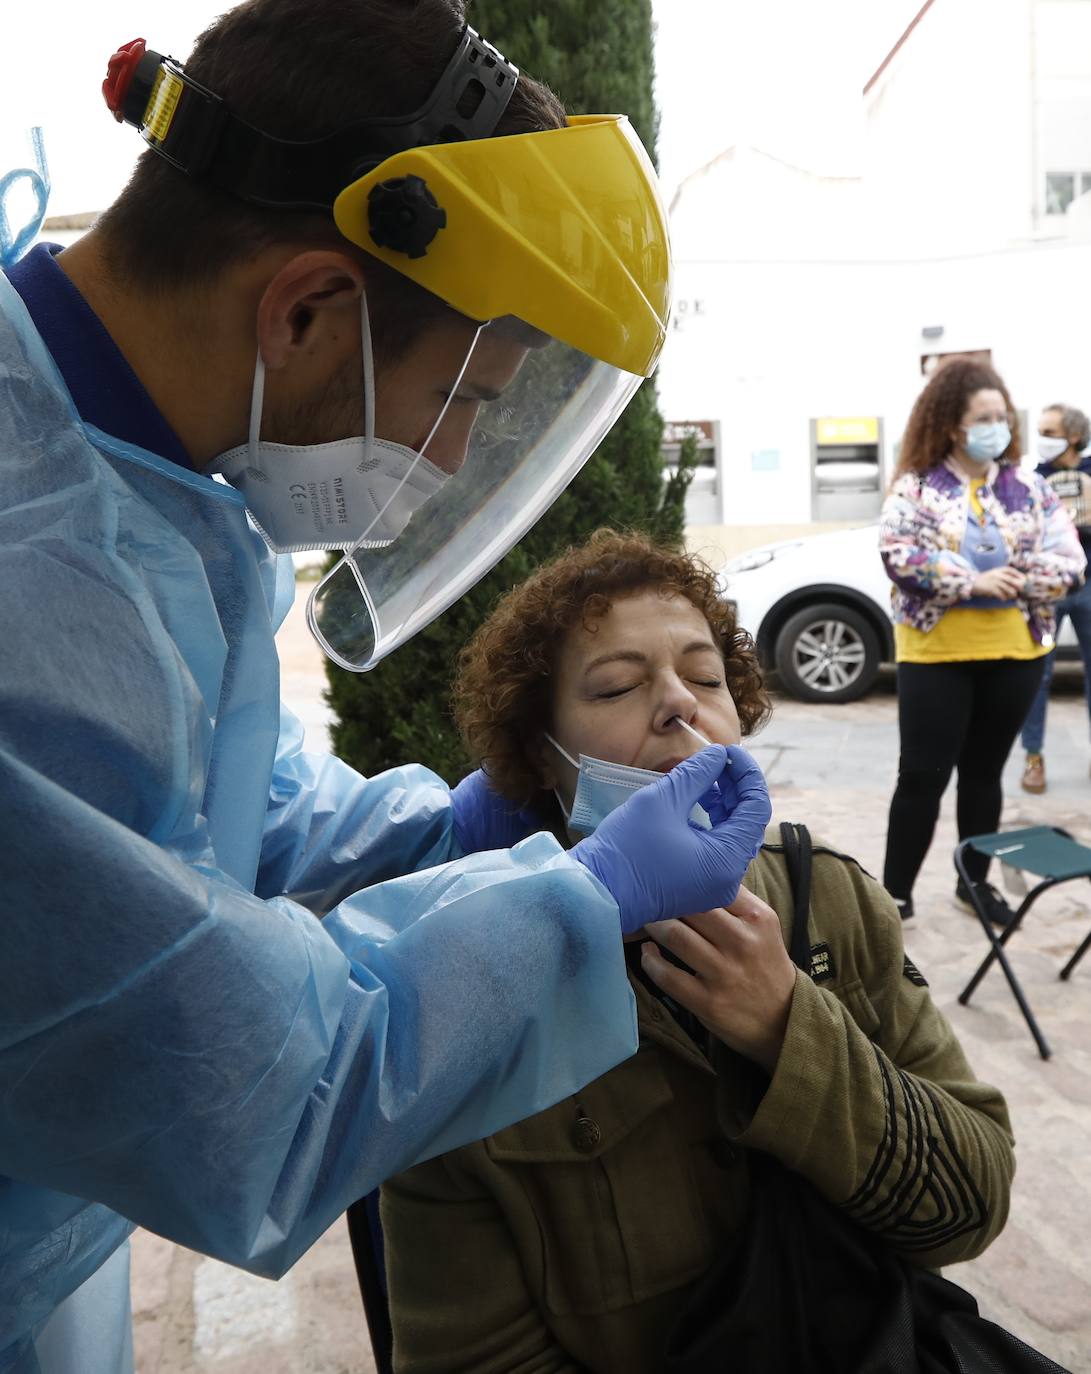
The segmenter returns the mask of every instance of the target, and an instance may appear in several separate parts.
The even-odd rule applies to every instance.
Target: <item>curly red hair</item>
[[[461,652],[453,693],[455,717],[470,756],[484,767],[497,791],[510,801],[525,806],[541,791],[540,766],[533,751],[552,714],[553,673],[563,638],[575,626],[591,624],[606,614],[615,600],[650,590],[686,598],[705,618],[724,658],[725,679],[734,700],[743,734],[750,733],[768,717],[770,706],[751,636],[738,627],[735,606],[721,594],[714,572],[699,559],[659,545],[641,535],[599,529],[584,545],[571,548],[509,592]]]
[[[910,471],[923,473],[943,462],[951,452],[953,431],[958,429],[971,397],[980,390],[995,390],[1000,392],[1012,417],[1010,445],[1000,457],[999,462],[1018,462],[1020,454],[1020,432],[1011,398],[1002,379],[991,367],[969,358],[954,358],[939,368],[919,394],[908,420],[894,477],[899,477]]]

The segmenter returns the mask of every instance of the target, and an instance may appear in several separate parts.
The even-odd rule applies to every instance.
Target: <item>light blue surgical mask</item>
[[[612,762],[580,754],[578,763],[548,732],[545,737],[570,765],[577,769],[578,778],[571,811],[567,811],[558,793],[554,792],[566,821],[571,829],[584,834],[591,834],[611,812],[621,806],[638,790],[660,780],[664,776],[660,772]],[[712,829],[711,821],[706,811],[695,805],[688,818],[703,829]]]
[[[964,446],[967,456],[975,462],[987,463],[996,459],[1007,450],[1011,442],[1011,430],[1008,423],[1002,421],[990,423],[979,423],[965,428],[966,437]]]

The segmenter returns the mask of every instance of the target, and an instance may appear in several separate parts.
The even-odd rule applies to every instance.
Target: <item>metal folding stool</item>
[[[1091,849],[1076,842],[1068,832],[1059,827],[1039,826],[965,839],[955,850],[955,866],[972,899],[972,904],[991,945],[990,951],[957,999],[965,1006],[994,961],[1000,965],[1043,1059],[1049,1059],[1051,1052],[1007,957],[1006,946],[1039,896],[1058,884],[1080,878],[1091,879]],[[1012,868],[1035,874],[1044,880],[1029,891],[1014,913],[1012,921],[998,933],[989,921],[965,865],[965,856],[969,849],[1000,860]],[[1060,972],[1059,978],[1066,981],[1091,945],[1090,932]]]

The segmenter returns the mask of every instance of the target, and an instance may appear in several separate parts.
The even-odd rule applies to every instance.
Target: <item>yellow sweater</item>
[[[958,662],[1007,659],[1030,660],[1049,652],[1049,648],[1035,643],[1023,613],[1016,607],[996,608],[956,607],[947,611],[930,632],[902,623],[895,624],[896,661],[910,663]],[[970,484],[970,503],[975,515],[979,517],[984,513],[980,494],[986,482],[979,480]]]

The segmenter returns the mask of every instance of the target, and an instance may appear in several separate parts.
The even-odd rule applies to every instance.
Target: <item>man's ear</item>
[[[295,255],[281,266],[265,288],[259,303],[257,317],[258,344],[266,367],[272,369],[284,367],[293,354],[314,346],[318,336],[327,331],[339,332],[346,311],[357,312],[364,285],[363,271],[350,255],[334,250],[312,250]]]

